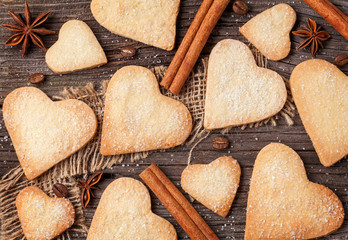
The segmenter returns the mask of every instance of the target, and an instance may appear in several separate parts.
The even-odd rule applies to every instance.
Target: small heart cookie
[[[211,210],[223,217],[226,217],[234,199],[239,185],[241,170],[237,161],[231,157],[226,156],[219,158],[207,165],[201,164],[191,165],[185,168],[181,176],[181,184],[183,189],[190,195]]]
[[[13,91],[5,98],[3,106],[3,113],[4,121],[10,136],[17,155],[25,174],[30,181],[40,175],[59,162],[68,157],[80,149],[91,140],[95,133],[97,128],[97,120],[93,111],[88,105],[81,101],[72,99],[54,102],[44,93],[39,89],[32,87],[23,87]]]
[[[209,58],[205,106],[204,127],[209,130],[214,129],[241,125],[259,121],[271,117],[280,111],[283,107],[286,101],[287,95],[285,84],[281,76],[275,72],[271,70],[257,66],[253,55],[250,49],[243,43],[239,41],[230,39],[226,39],[218,43],[212,51]]]
[[[16,205],[19,218],[26,239],[31,240],[35,240],[39,239],[44,240],[50,240],[62,233],[73,225],[75,217],[75,211],[71,202],[64,198],[51,198],[38,188],[34,186],[30,186],[23,189],[18,195],[16,199]]]
[[[296,20],[296,12],[289,5],[281,3],[283,4],[278,4],[271,8],[266,10],[254,17],[241,27],[239,30],[265,57],[273,61],[278,61],[284,58],[289,54],[291,47],[290,36],[290,32],[294,25]]]
[[[167,50],[172,50],[174,46],[176,31],[176,23],[177,15],[179,10],[180,0],[157,0],[153,1],[143,0],[92,0],[91,5],[91,10],[93,15],[97,22],[110,31],[118,35],[126,37],[157,47]]]
[[[187,108],[180,102],[171,98],[163,96],[160,92],[157,80],[154,74],[149,70],[143,67],[137,66],[128,66],[122,68],[116,72],[110,81],[107,90],[106,95],[104,117],[102,132],[101,151],[102,155],[111,155],[169,148],[182,144],[186,140],[190,133],[192,128],[192,118]]]
[[[111,183],[105,190],[102,196],[92,221],[87,240],[102,240],[113,239],[132,240],[136,239],[151,240],[177,240],[177,235],[175,229],[168,221],[158,216],[151,211],[151,201],[149,192],[141,182],[132,178],[119,178]]]
[[[313,143],[315,149],[323,166],[330,166],[332,165],[348,154],[348,76],[343,73],[334,65],[324,60],[316,59],[303,62],[295,67],[291,75],[290,81],[291,91],[297,108],[304,126]]]
[[[87,24],[82,21],[76,20],[70,20],[61,27],[59,34],[58,41],[49,48],[46,54],[46,62],[49,68],[56,73],[67,73],[96,67],[107,63],[107,59],[103,50],[94,34]]]
[[[336,230],[342,225],[344,218],[344,210],[341,202],[337,196],[329,189],[322,185],[311,182],[307,178],[305,169],[302,160],[296,152],[287,146],[279,143],[271,143],[262,149],[259,153],[256,159],[252,175],[247,207],[247,214],[245,236],[245,240],[268,239],[311,239],[326,235]]]

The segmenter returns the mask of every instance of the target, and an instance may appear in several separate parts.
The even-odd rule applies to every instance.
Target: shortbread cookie
[[[262,149],[259,153],[256,159],[252,175],[247,207],[247,214],[245,236],[245,240],[268,239],[311,239],[326,235],[336,230],[342,225],[344,218],[344,210],[341,202],[334,192],[324,186],[309,181],[302,161],[298,154],[293,150],[285,145],[278,143],[271,143]]]
[[[13,91],[5,98],[3,106],[3,117],[17,155],[25,174],[30,181],[40,175],[59,162],[76,152],[92,139],[96,131],[97,125],[97,120],[93,111],[88,105],[81,101],[72,99],[54,102],[39,89],[32,87],[23,87]]]
[[[296,13],[289,5],[285,4],[278,4],[273,7],[261,13],[254,17],[241,27],[239,30],[265,57],[271,60],[276,61],[280,60],[284,58],[289,54],[291,46],[290,37],[290,32],[294,25],[296,20]]]
[[[234,199],[239,185],[241,170],[237,161],[231,157],[226,156],[219,158],[207,165],[201,164],[191,165],[185,168],[181,176],[181,184],[183,189],[194,198],[211,210],[223,217],[226,217]]]
[[[167,50],[172,50],[174,46],[176,31],[176,23],[177,15],[179,10],[180,0],[140,0],[136,1],[132,0],[92,0],[91,5],[91,10],[93,15],[97,22],[110,31],[118,35],[126,37],[157,47]]]
[[[185,141],[191,132],[192,126],[192,118],[187,108],[180,102],[171,98],[163,96],[160,92],[155,75],[149,70],[143,67],[137,66],[128,66],[122,68],[116,72],[110,81],[107,90],[105,104],[104,118],[102,131],[101,152],[104,155],[111,155],[169,148],[179,145]]]
[[[16,205],[19,218],[24,234],[27,240],[50,240],[62,233],[73,225],[75,217],[75,211],[71,202],[64,198],[51,198],[38,188],[34,186],[30,186],[23,189],[18,195],[16,199]]]
[[[87,240],[103,240],[112,239],[133,240],[137,239],[148,240],[177,240],[177,235],[175,229],[168,221],[154,214],[151,210],[151,201],[149,193],[145,186],[139,181],[132,178],[119,178],[111,183],[105,190],[102,196],[92,221]]]
[[[259,121],[271,117],[280,111],[283,107],[286,101],[287,95],[285,84],[281,76],[275,72],[271,70],[257,66],[251,50],[243,43],[239,41],[230,39],[226,39],[218,43],[212,51],[209,58],[205,107],[204,126],[207,130],[241,125]]]
[[[315,149],[323,166],[330,166],[332,165],[348,154],[348,76],[343,73],[334,65],[324,60],[314,59],[303,62],[296,66],[291,75],[290,81],[291,91],[297,108],[304,126],[313,143]]]
[[[67,73],[96,67],[107,63],[107,59],[103,50],[94,34],[87,24],[82,21],[76,20],[70,20],[63,25],[60,30],[57,42],[49,48],[46,54],[46,62],[49,68],[56,73]]]

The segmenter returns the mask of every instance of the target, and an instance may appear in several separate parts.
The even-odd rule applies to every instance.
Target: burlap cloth
[[[107,85],[107,81],[98,86],[93,86],[91,83],[84,87],[64,89],[59,97],[53,97],[57,100],[68,99],[72,98],[81,100],[88,104],[95,112],[98,118],[99,126],[97,133],[93,140],[82,149],[67,159],[61,162],[41,176],[31,182],[26,179],[20,166],[13,169],[0,180],[0,220],[1,226],[0,239],[25,239],[22,231],[16,210],[15,201],[17,194],[25,187],[31,185],[37,186],[49,195],[54,196],[52,189],[52,185],[57,182],[65,183],[69,190],[69,199],[74,205],[76,213],[76,217],[74,225],[57,239],[70,239],[70,234],[73,232],[87,233],[88,229],[84,223],[85,221],[82,208],[79,197],[80,190],[76,181],[77,176],[85,176],[96,171],[108,168],[128,158],[128,161],[136,161],[147,157],[151,152],[143,152],[139,153],[105,157],[101,155],[99,151],[101,134],[101,127],[103,115],[104,97]],[[210,132],[203,130],[204,105],[206,86],[206,79],[208,63],[208,58],[202,58],[190,76],[180,95],[176,96],[161,88],[163,94],[183,102],[191,112],[194,122],[194,128],[186,144],[191,145],[191,150],[188,154],[188,163],[189,163],[192,151],[197,144],[209,135]],[[288,88],[288,99],[283,109],[275,116],[257,123],[241,126],[242,130],[248,127],[257,127],[268,123],[276,126],[276,121],[280,116],[284,117],[289,125],[293,124],[292,118],[294,115],[295,108]],[[262,67],[267,67],[267,61],[256,49],[252,48],[257,64]],[[160,82],[167,68],[161,66],[152,69]],[[229,129],[222,129],[221,134],[227,133]],[[287,86],[288,87],[288,81],[284,79]]]

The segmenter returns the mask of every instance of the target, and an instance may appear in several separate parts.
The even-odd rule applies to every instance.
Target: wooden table
[[[90,82],[99,85],[101,81],[109,79],[120,67],[131,64],[149,67],[161,65],[169,65],[175,51],[169,52],[112,34],[97,23],[90,12],[90,1],[82,0],[30,0],[29,4],[34,16],[43,11],[52,10],[53,12],[44,26],[50,29],[58,31],[63,23],[72,19],[79,19],[85,21],[92,29],[105,51],[109,61],[107,65],[97,68],[64,75],[54,74],[47,66],[45,62],[45,53],[37,47],[31,47],[23,59],[20,54],[21,47],[5,47],[3,44],[12,33],[0,27],[0,103],[1,107],[6,95],[15,88],[28,85],[28,76],[33,73],[41,72],[46,75],[46,81],[37,86],[50,96],[58,94],[65,86],[83,86]],[[230,155],[238,160],[242,168],[241,183],[234,203],[226,219],[221,218],[197,202],[192,204],[216,233],[220,239],[243,239],[245,226],[246,204],[251,174],[256,156],[260,149],[271,142],[281,142],[291,147],[298,152],[303,160],[310,180],[325,185],[334,191],[343,202],[346,213],[348,213],[348,163],[346,158],[329,168],[323,167],[320,163],[309,138],[305,131],[298,115],[296,115],[294,125],[289,127],[282,118],[276,127],[268,125],[257,128],[242,130],[238,127],[233,129],[227,136],[231,143],[231,147],[225,150],[214,150],[211,146],[212,139],[220,133],[215,132],[197,146],[193,154],[192,163],[208,163],[217,158],[224,155]],[[326,22],[304,3],[297,0],[288,1],[254,0],[246,1],[252,10],[245,16],[240,16],[233,13],[231,3],[227,8],[210,37],[202,55],[207,56],[215,44],[223,39],[232,38],[246,42],[237,29],[255,15],[277,3],[285,2],[292,6],[297,13],[297,21],[294,29],[298,29],[301,24],[306,24],[306,20],[310,17],[330,33],[331,39],[324,43],[325,49],[319,50],[317,57],[332,62],[336,55],[342,53],[348,53],[348,42]],[[99,185],[103,190],[113,180],[122,176],[127,176],[139,179],[138,174],[153,162],[157,163],[174,183],[180,188],[180,175],[186,164],[189,147],[181,146],[166,151],[151,154],[148,158],[135,163],[125,162],[105,171],[104,177]],[[311,58],[308,50],[295,51],[301,39],[292,37],[292,49],[288,57],[278,62],[269,62],[269,67],[287,78],[295,66],[301,62]],[[1,116],[0,123],[0,177],[19,164]],[[176,49],[183,38],[202,0],[182,0],[177,25]],[[24,12],[24,0],[0,0],[0,23],[8,23],[12,21],[7,11]],[[185,233],[155,196],[151,192],[153,211],[171,222],[177,230],[179,239],[189,239]],[[324,239],[348,239],[348,218],[346,214],[345,221],[340,229]],[[85,216],[89,226],[100,197],[103,191],[95,191],[97,198],[93,200],[85,211]],[[123,58],[120,54],[120,47],[129,45],[138,48],[136,57],[128,59]],[[348,0],[332,0],[333,3],[348,15]],[[50,47],[57,39],[57,34],[43,37],[46,46]],[[348,64],[341,70],[348,75]],[[74,235],[77,240],[83,236]]]

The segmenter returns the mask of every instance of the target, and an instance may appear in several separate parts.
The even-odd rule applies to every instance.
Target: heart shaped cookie
[[[48,240],[52,239],[62,233],[73,225],[75,217],[75,211],[71,202],[64,198],[51,198],[38,188],[34,186],[30,186],[23,189],[18,195],[16,199],[16,205],[19,218],[26,239],[31,240],[38,240],[36,239]]]
[[[295,103],[304,126],[313,143],[315,149],[323,166],[330,166],[332,165],[348,154],[348,86],[348,77],[335,66],[327,61],[318,59],[314,59],[303,62],[296,66],[291,75],[290,82],[291,90]]]
[[[209,130],[214,129],[241,125],[259,121],[271,117],[280,111],[283,107],[286,101],[287,95],[285,84],[281,76],[272,70],[258,67],[251,51],[245,44],[239,41],[230,39],[226,39],[218,43],[212,51],[209,58],[205,106],[204,127]]]
[[[329,189],[324,186],[309,181],[301,159],[295,151],[285,145],[277,143],[271,143],[262,149],[259,153],[256,159],[252,175],[247,207],[247,214],[245,236],[245,240],[268,239],[311,239],[326,235],[336,230],[342,225],[344,218],[344,210],[341,202],[337,196]]]
[[[280,60],[284,58],[289,54],[291,48],[290,35],[289,37],[290,32],[294,25],[296,20],[296,13],[289,5],[281,3],[283,4],[278,4],[271,8],[266,10],[254,17],[241,27],[239,30],[265,57],[271,60],[276,61]]]
[[[96,117],[93,111],[88,105],[81,101],[73,99],[55,102],[51,101],[49,97],[40,90],[33,87],[23,87],[13,91],[5,98],[3,106],[3,113],[4,121],[10,136],[17,155],[25,174],[30,181],[40,175],[59,162],[76,152],[92,139],[96,131],[97,123]]]
[[[139,0],[135,1],[131,0],[92,0],[91,5],[91,10],[93,15],[97,22],[110,31],[118,35],[126,37],[157,47],[167,50],[172,50],[174,46],[176,30],[176,20],[179,9],[180,0],[155,0],[157,1]]]
[[[134,239],[153,240],[177,240],[177,235],[175,229],[168,221],[158,216],[151,211],[151,201],[149,193],[145,186],[139,181],[132,178],[119,178],[111,183],[105,190],[102,196],[92,221],[87,240],[92,240],[101,239],[99,240],[111,239],[134,240]]]
[[[49,68],[56,73],[67,73],[96,67],[107,63],[107,59],[103,50],[94,34],[87,24],[82,21],[76,20],[70,20],[61,27],[59,34],[58,41],[49,48],[46,54],[46,62]]]
[[[191,165],[185,168],[181,176],[181,184],[183,189],[194,198],[211,210],[223,217],[226,217],[234,199],[239,185],[241,170],[237,161],[231,157],[226,156],[219,158],[207,165],[203,164],[199,164]]]
[[[143,67],[137,66],[128,66],[122,68],[116,72],[110,81],[107,90],[105,104],[104,118],[102,131],[101,152],[104,155],[111,155],[169,148],[179,145],[185,141],[191,132],[192,126],[192,118],[187,108],[180,102],[171,98],[163,96],[160,92],[155,75],[149,70]]]

